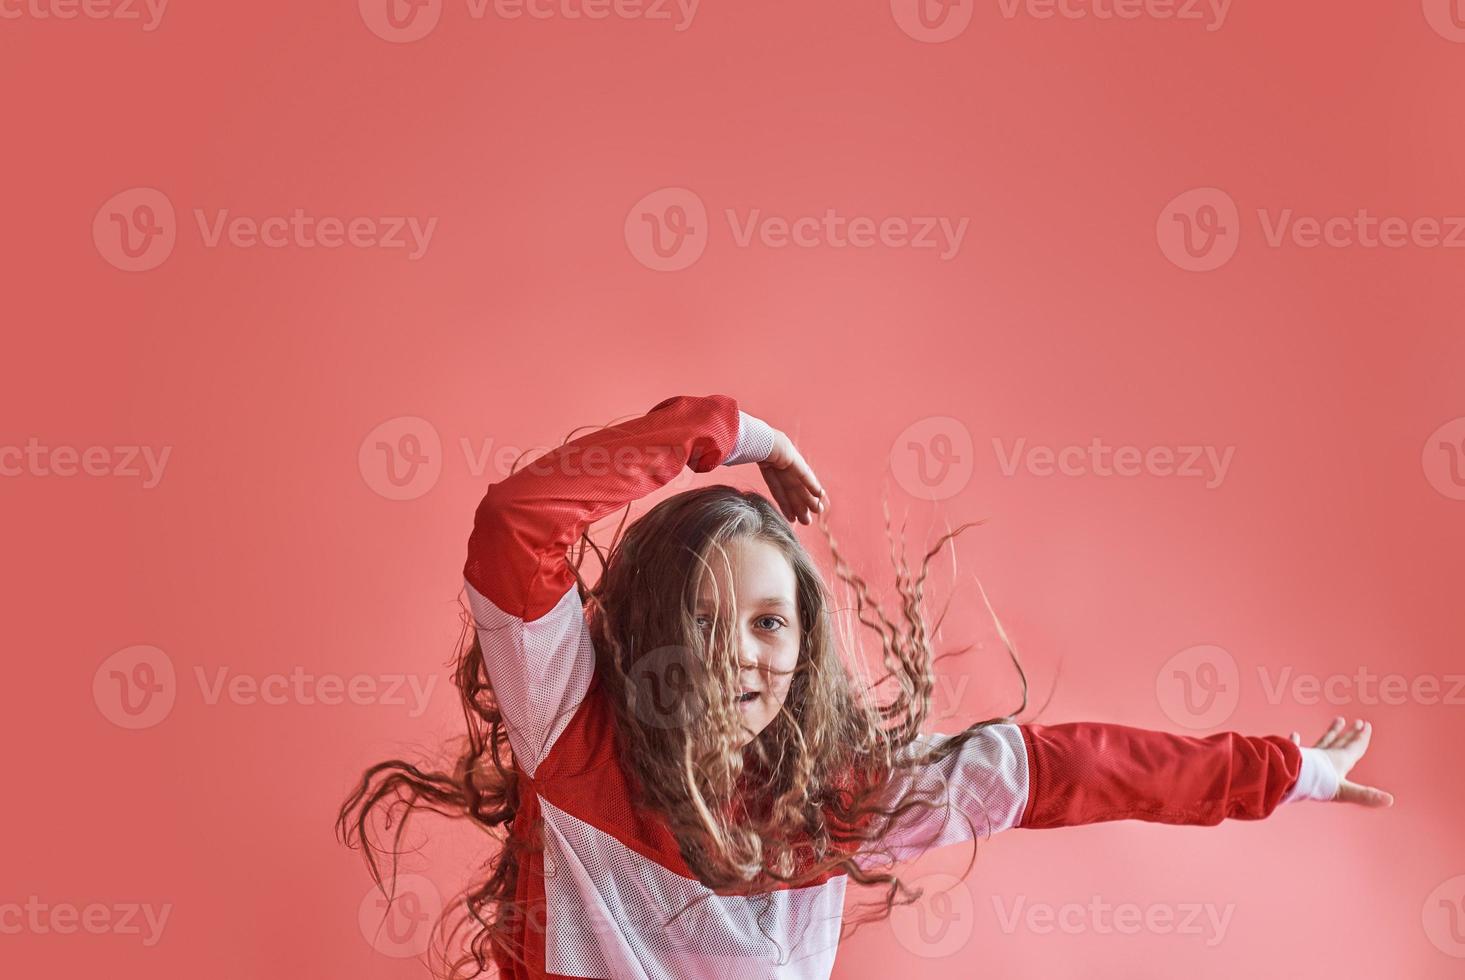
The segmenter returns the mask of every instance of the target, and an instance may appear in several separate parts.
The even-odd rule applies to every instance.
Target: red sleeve
[[[529,622],[549,611],[575,582],[567,561],[567,548],[595,521],[675,480],[685,465],[700,473],[713,469],[734,451],[739,435],[740,415],[735,399],[724,395],[675,396],[658,403],[646,415],[591,432],[551,451],[489,487],[477,509],[464,572],[467,582],[502,611]]]
[[[677,396],[657,404],[646,415],[591,432],[555,449],[489,487],[476,511],[464,572],[467,596],[485,663],[518,766],[533,776],[583,704],[594,677],[595,653],[566,551],[594,521],[673,481],[687,465],[698,471],[765,458],[773,446],[773,430],[764,422],[739,411],[732,398],[714,395],[705,397]]]
[[[1185,736],[1112,724],[1078,723],[1021,726],[1027,753],[1028,799],[1017,826],[1038,829],[1126,819],[1175,824],[1215,825],[1227,818],[1257,820],[1270,815],[1299,776],[1302,761],[1299,747],[1283,736],[1247,736],[1229,731],[1203,736]]]

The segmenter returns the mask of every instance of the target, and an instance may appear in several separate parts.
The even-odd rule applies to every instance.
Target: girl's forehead
[[[774,602],[793,603],[796,592],[796,577],[792,566],[785,554],[775,544],[759,539],[739,538],[724,544],[721,549],[713,548],[700,574],[698,584],[698,602],[722,601],[730,590],[735,593],[738,604],[766,604]]]

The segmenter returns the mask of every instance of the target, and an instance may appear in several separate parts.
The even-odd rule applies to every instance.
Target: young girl
[[[494,964],[505,978],[827,978],[836,956],[847,880],[884,887],[883,914],[907,890],[893,865],[931,848],[1018,828],[1048,828],[1122,819],[1198,825],[1266,817],[1282,802],[1310,799],[1390,806],[1390,795],[1343,778],[1367,749],[1370,727],[1338,718],[1315,746],[1302,748],[1298,736],[1181,736],[1108,723],[1018,724],[1011,715],[979,722],[955,734],[921,734],[932,691],[931,654],[920,605],[926,573],[897,572],[903,623],[888,619],[831,545],[839,577],[853,587],[859,620],[877,633],[897,691],[886,703],[853,682],[836,645],[826,586],[791,527],[828,513],[829,497],[788,438],[723,395],[667,398],[642,416],[574,439],[489,487],[477,510],[464,572],[474,634],[456,669],[470,731],[454,772],[433,774],[397,760],[371,768],[339,816],[343,839],[361,836],[374,877],[381,881],[367,819],[378,803],[405,817],[415,806],[470,819],[506,839],[465,901],[466,954],[450,964],[453,975],[474,976]],[[698,472],[757,463],[773,498],[719,484],[670,496],[632,524],[605,555],[598,583],[587,587],[579,573],[592,523],[667,485],[688,467]]]

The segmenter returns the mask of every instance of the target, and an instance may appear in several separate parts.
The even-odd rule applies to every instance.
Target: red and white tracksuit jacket
[[[710,896],[667,927],[663,920],[708,890],[690,873],[668,828],[655,815],[634,809],[616,756],[612,713],[596,681],[594,652],[565,552],[590,524],[670,483],[687,467],[697,472],[765,459],[773,446],[773,429],[724,395],[672,397],[640,417],[579,437],[489,487],[477,510],[464,571],[471,611],[523,786],[522,805],[510,833],[543,841],[543,850],[522,863],[518,896],[531,907],[518,933],[527,966],[500,962],[504,977],[687,980],[828,978],[835,957],[847,874],[834,874],[813,885],[756,896]],[[885,841],[898,861],[936,847],[1013,828],[1050,828],[1129,818],[1175,824],[1213,825],[1227,818],[1260,819],[1289,799],[1333,798],[1339,778],[1322,753],[1278,736],[1251,737],[1229,732],[1194,738],[1115,724],[1082,723],[989,725],[959,752],[909,779],[939,788],[948,807],[924,811],[889,831]]]

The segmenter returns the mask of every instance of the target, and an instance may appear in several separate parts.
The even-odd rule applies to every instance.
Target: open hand
[[[757,463],[776,503],[789,521],[810,524],[814,512],[825,512],[830,500],[812,470],[786,434],[776,430],[774,446],[767,459]]]
[[[1356,719],[1352,725],[1346,725],[1344,716],[1338,716],[1314,747],[1324,749],[1340,778],[1339,790],[1333,801],[1355,803],[1371,807],[1386,807],[1394,805],[1394,797],[1385,791],[1353,782],[1346,778],[1347,774],[1365,753],[1371,738],[1371,724],[1361,719]],[[1301,745],[1300,734],[1294,731],[1290,737],[1295,744]]]

